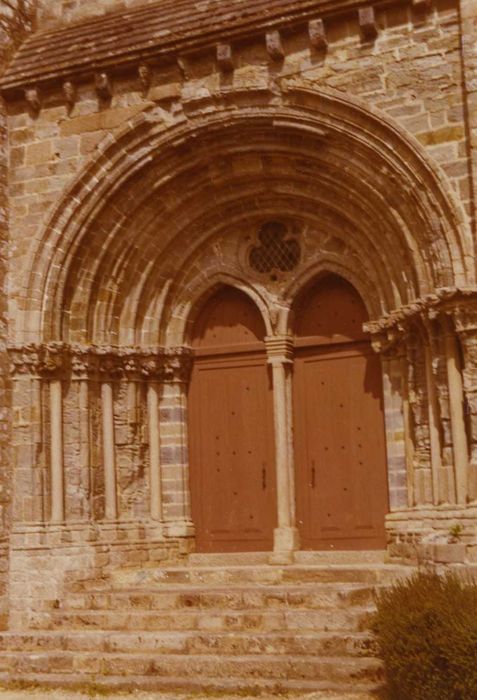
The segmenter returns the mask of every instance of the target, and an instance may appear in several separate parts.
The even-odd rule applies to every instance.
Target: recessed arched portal
[[[195,356],[189,391],[189,415],[190,477],[192,514],[196,529],[196,546],[199,551],[248,551],[271,550],[273,543],[273,530],[276,525],[276,508],[272,393],[264,343],[265,327],[259,310],[246,294],[230,287],[223,287],[209,299],[196,319],[192,334],[192,344]]]
[[[362,323],[368,319],[366,308],[353,286],[334,274],[321,279],[299,299],[295,311],[295,331],[294,414],[297,507],[298,524],[303,549],[369,549],[385,547],[385,517],[388,507],[383,399],[380,361],[362,331]]]

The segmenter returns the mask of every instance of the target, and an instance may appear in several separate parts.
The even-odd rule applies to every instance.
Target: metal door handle
[[[266,488],[266,469],[264,466],[262,469],[262,490],[265,490]]]
[[[315,489],[315,479],[316,475],[315,470],[315,465],[314,461],[312,461],[311,476],[311,488]]]

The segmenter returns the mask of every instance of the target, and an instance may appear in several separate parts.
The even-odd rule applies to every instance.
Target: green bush
[[[376,595],[377,611],[372,624],[380,655],[384,663],[387,684],[391,700],[477,700],[477,584],[466,583],[454,574],[450,573],[442,577],[432,573],[417,573],[407,580],[401,581]]]

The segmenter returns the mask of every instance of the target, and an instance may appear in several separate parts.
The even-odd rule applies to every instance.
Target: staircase
[[[58,686],[102,685],[111,688],[228,692],[264,690],[269,698],[282,691],[369,691],[380,684],[381,671],[367,627],[373,607],[373,590],[409,574],[409,567],[385,564],[383,553],[299,553],[293,566],[269,565],[267,554],[191,555],[187,564],[173,568],[116,569],[100,582],[87,580],[74,583],[63,601],[51,601],[51,610],[35,612],[28,631],[0,632],[0,682],[15,680]]]

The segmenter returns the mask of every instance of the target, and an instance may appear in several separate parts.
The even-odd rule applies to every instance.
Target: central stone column
[[[277,495],[277,503],[278,525],[274,532],[274,549],[271,559],[272,563],[288,563],[292,560],[294,551],[298,549],[299,543],[298,531],[296,527],[292,427],[292,410],[291,369],[293,365],[293,337],[286,335],[280,336],[270,336],[265,339],[268,361],[272,371],[273,385]]]

